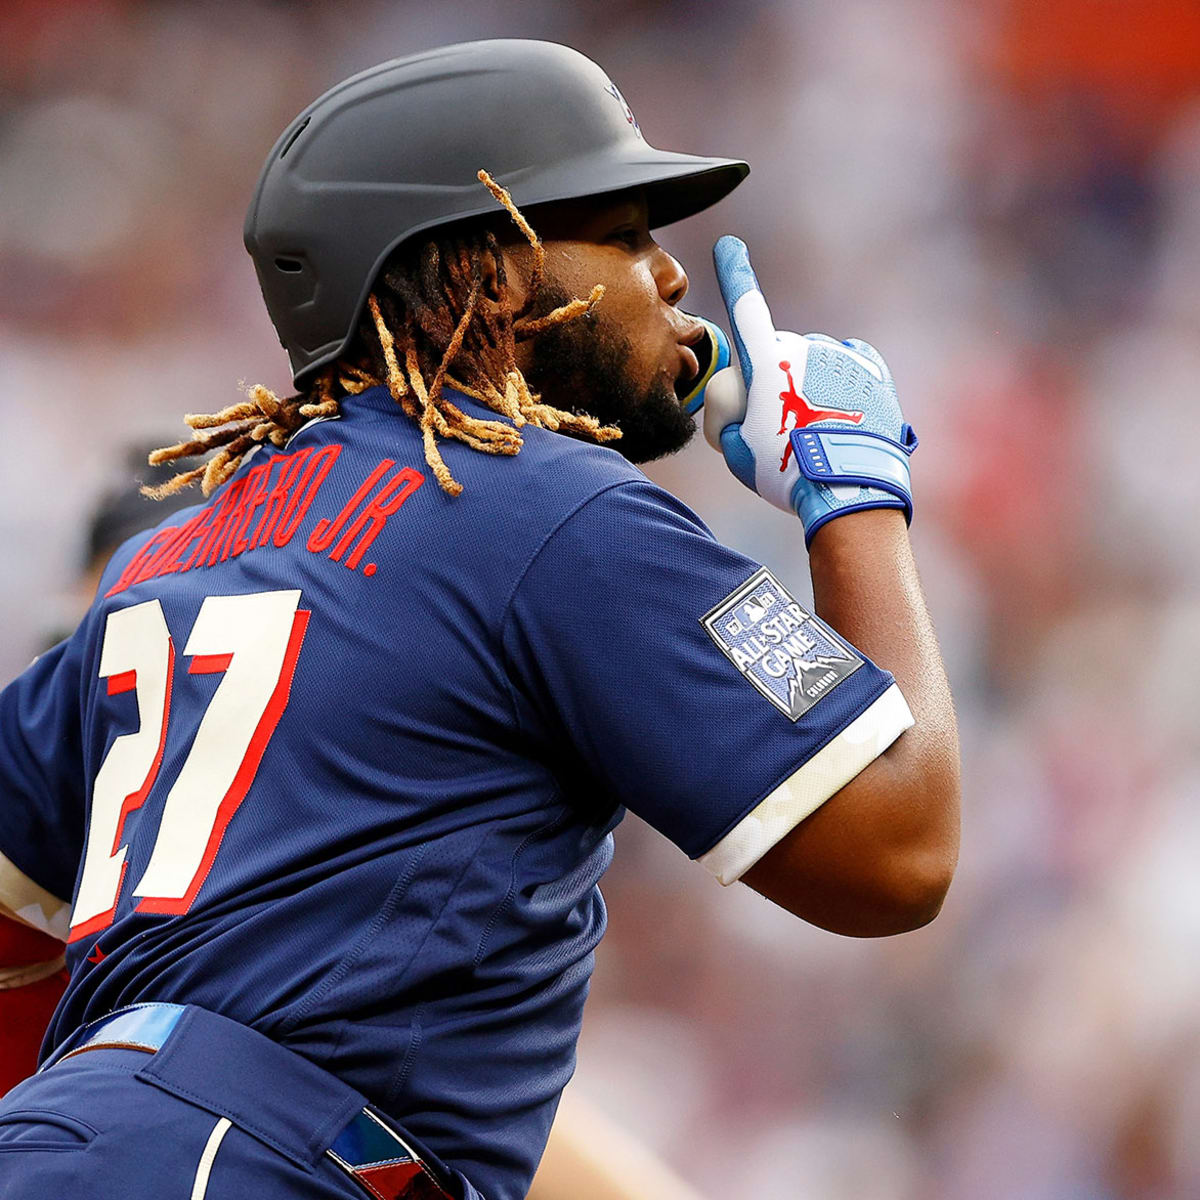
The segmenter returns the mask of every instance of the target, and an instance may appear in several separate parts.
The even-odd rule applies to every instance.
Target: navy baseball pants
[[[362,1095],[330,1074],[246,1027],[192,1006],[144,1005],[86,1027],[48,1066],[0,1099],[0,1200],[48,1200],[78,1195],[94,1200],[347,1200],[404,1200],[483,1199],[460,1175],[441,1187],[425,1157],[367,1107]]]

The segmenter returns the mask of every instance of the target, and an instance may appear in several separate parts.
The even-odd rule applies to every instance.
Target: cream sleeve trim
[[[725,886],[736,881],[790,831],[863,770],[915,722],[899,687],[893,683],[877,700],[763,800],[699,860]]]

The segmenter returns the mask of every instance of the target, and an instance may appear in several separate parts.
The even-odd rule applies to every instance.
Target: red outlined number
[[[208,875],[230,821],[247,794],[267,746],[286,707],[310,612],[298,609],[299,589],[206,598],[184,647],[191,675],[223,675],[203,714],[187,756],[168,793],[149,863],[133,891],[139,912],[186,913]],[[100,767],[93,791],[87,848],[73,915],[70,942],[94,934],[111,924],[125,876],[128,842],[122,843],[126,816],[144,802],[157,780],[167,736],[175,651],[159,602],[154,600],[109,614],[99,668],[111,695],[133,690],[137,696],[139,729],[116,739]]]
[[[93,788],[88,837],[68,941],[74,941],[97,932],[111,924],[126,870],[127,844],[122,841],[127,816],[142,805],[156,781],[164,750],[169,719],[174,646],[158,599],[113,612],[107,619],[98,675],[106,680],[109,696],[135,692],[139,729],[115,738],[98,771]]]

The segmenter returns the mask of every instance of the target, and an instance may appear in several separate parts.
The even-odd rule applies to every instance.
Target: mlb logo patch
[[[726,656],[762,695],[794,722],[864,664],[865,660],[816,617],[804,610],[768,569],[764,567],[701,618],[701,624]]]
[[[620,104],[627,123],[632,127],[633,131],[639,138],[643,137],[639,124],[630,107],[616,86],[610,80],[604,90],[609,94]]]

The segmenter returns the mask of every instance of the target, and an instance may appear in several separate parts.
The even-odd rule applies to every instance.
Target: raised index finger
[[[768,306],[761,291],[744,242],[737,237],[726,235],[717,240],[713,253],[717,278],[730,319],[732,331],[745,385],[749,388],[753,375],[751,354],[770,354],[776,339],[776,333]]]

